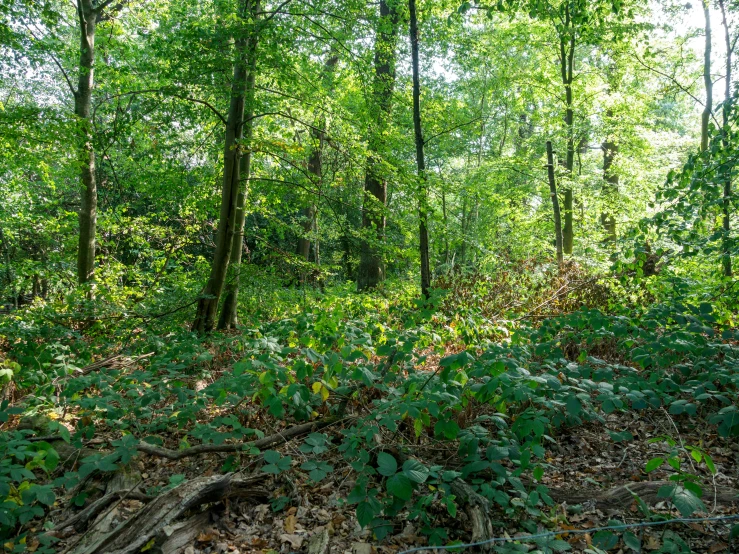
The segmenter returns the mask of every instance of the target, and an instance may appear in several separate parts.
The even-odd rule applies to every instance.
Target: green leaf
[[[52,506],[54,504],[56,497],[53,491],[51,486],[35,486],[36,492],[36,499],[41,503],[48,506]]]
[[[362,528],[363,528],[370,524],[375,516],[375,512],[371,504],[367,501],[363,501],[358,504],[356,508],[356,512],[357,520]]]
[[[706,509],[702,501],[692,492],[682,487],[677,487],[672,498],[673,503],[683,517],[688,517],[697,511],[705,511]]]
[[[386,483],[386,488],[389,493],[402,500],[408,501],[412,497],[413,489],[413,484],[409,478],[402,473],[398,473],[389,478]]]
[[[655,470],[661,466],[664,462],[664,459],[660,457],[655,457],[647,462],[645,469],[646,472],[650,472]]]
[[[614,442],[620,442],[633,440],[634,438],[633,434],[628,431],[615,432],[607,431]]]
[[[613,548],[618,544],[619,538],[614,532],[608,531],[602,530],[604,531],[598,531],[593,537],[593,545],[604,550],[609,550]]]
[[[547,542],[547,546],[551,549],[556,552],[563,552],[568,551],[572,549],[571,545],[565,541],[560,539],[555,539]]]
[[[403,473],[412,481],[416,483],[424,483],[429,476],[429,472],[428,468],[416,460],[414,459],[408,459],[403,465]]]
[[[634,533],[626,531],[622,537],[624,543],[627,547],[636,552],[641,552],[641,540]]]
[[[280,453],[276,451],[272,450],[268,450],[263,453],[264,460],[269,463],[273,464],[279,461],[282,457]]]
[[[377,457],[378,467],[378,473],[384,476],[389,477],[393,475],[397,472],[397,462],[393,456],[385,452],[380,452]]]

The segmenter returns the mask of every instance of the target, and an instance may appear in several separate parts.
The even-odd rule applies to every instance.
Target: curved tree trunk
[[[374,60],[375,72],[371,102],[375,111],[373,128],[370,130],[369,153],[367,158],[362,213],[362,230],[366,234],[361,243],[360,262],[357,277],[358,291],[371,289],[377,287],[385,277],[384,264],[381,246],[384,241],[386,220],[385,213],[387,198],[387,183],[382,166],[382,152],[384,148],[384,132],[387,128],[392,110],[392,99],[395,83],[396,52],[400,12],[394,0],[380,0],[380,17],[378,23]]]

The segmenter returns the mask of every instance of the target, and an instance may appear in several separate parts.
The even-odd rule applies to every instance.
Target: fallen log
[[[73,554],[135,554],[148,545],[164,544],[172,535],[170,524],[187,512],[202,505],[234,497],[247,497],[263,499],[269,495],[258,486],[268,477],[264,474],[259,474],[245,478],[230,474],[196,478],[158,496],[133,516],[110,532],[90,543],[80,545],[73,550]]]

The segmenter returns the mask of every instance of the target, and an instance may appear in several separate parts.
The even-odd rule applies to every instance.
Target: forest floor
[[[739,499],[727,502],[726,491],[739,491],[739,442],[721,441],[713,429],[691,419],[671,416],[664,410],[608,414],[605,425],[594,423],[562,429],[547,446],[545,461],[549,465],[541,483],[547,486],[555,502],[548,516],[550,525],[536,531],[561,530],[557,537],[567,542],[576,553],[593,547],[593,533],[569,534],[566,530],[586,530],[617,522],[628,523],[645,520],[636,501],[622,490],[624,485],[636,491],[655,513],[671,513],[669,504],[656,498],[657,488],[639,485],[662,484],[676,472],[667,466],[647,474],[644,469],[651,458],[670,455],[669,437],[677,437],[682,445],[699,445],[711,454],[717,470],[711,486],[706,489],[703,499],[712,517],[739,513]],[[163,551],[202,554],[231,552],[267,554],[305,551],[315,554],[350,553],[354,554],[395,553],[427,545],[427,538],[418,532],[417,525],[400,515],[391,534],[381,543],[373,539],[371,528],[359,527],[353,506],[345,501],[354,486],[353,470],[335,452],[329,459],[337,469],[317,485],[302,475],[265,476],[263,498],[236,498],[215,504],[187,520],[188,542],[177,549]],[[227,454],[205,454],[174,460],[143,453],[129,463],[124,481],[151,495],[166,489],[169,483],[222,474],[224,465],[229,462]],[[107,533],[144,507],[143,501],[124,497],[99,514],[84,531],[60,535],[59,552],[74,550],[82,538]],[[725,526],[707,522],[672,526],[695,552],[729,552],[730,539]],[[427,463],[443,463],[455,454],[450,445],[428,440],[415,452]],[[438,511],[439,524],[455,532],[450,538],[468,542],[470,522],[462,510],[454,519],[447,512]],[[519,521],[493,512],[494,536],[514,539],[530,534],[522,529]],[[644,529],[639,535],[644,551],[658,551],[663,547],[664,527]],[[297,466],[306,456],[298,448],[297,441],[289,441],[277,449]],[[110,475],[93,479],[86,488],[98,496],[110,489]],[[246,459],[231,466],[248,474],[256,467]],[[283,496],[290,500],[285,508],[276,512],[271,502]],[[609,433],[618,434],[628,431],[634,439],[615,443]],[[69,516],[69,510],[59,509],[50,516],[57,523]],[[339,436],[342,422],[323,430],[330,436]],[[181,436],[163,434],[164,444],[177,444]],[[608,552],[629,552],[620,544]],[[279,428],[263,430],[268,434],[281,432]],[[724,501],[715,499],[723,493]]]
[[[606,427],[592,424],[566,430],[548,450],[546,459],[550,466],[543,481],[557,501],[554,510],[561,538],[570,544],[574,552],[582,552],[592,545],[592,534],[569,535],[566,530],[585,530],[607,525],[609,521],[638,522],[644,519],[635,500],[622,498],[610,500],[605,493],[624,485],[667,480],[671,472],[662,471],[646,474],[644,468],[649,459],[665,453],[665,444],[648,440],[660,436],[673,436],[676,424],[686,444],[702,444],[711,450],[718,471],[714,490],[707,490],[704,499],[712,516],[739,514],[739,500],[733,504],[713,504],[712,497],[716,490],[739,490],[739,442],[720,448],[714,445],[715,435],[682,425],[667,414],[638,415],[623,413],[608,418]],[[272,498],[283,495],[291,497],[291,507],[276,513],[268,502],[256,503],[245,498],[212,508],[209,519],[197,521],[200,527],[192,543],[183,549],[186,554],[255,553],[315,551],[323,540],[327,546],[321,552],[362,554],[381,553],[395,554],[428,543],[411,521],[401,526],[381,544],[376,543],[369,528],[362,529],[357,523],[353,507],[345,502],[354,485],[351,468],[346,465],[318,485],[284,476],[265,484]],[[184,474],[187,479],[219,474],[226,455],[207,455],[176,462],[144,455],[131,465],[142,488],[165,487],[173,474]],[[721,553],[729,551],[729,535],[721,526],[708,522],[674,527],[695,552]],[[101,526],[111,528],[144,506],[139,500],[124,500],[103,518]],[[645,551],[661,550],[664,528],[644,529],[642,544]],[[507,521],[501,514],[495,536],[515,538],[526,535],[515,521]],[[459,540],[469,540],[466,516],[460,512],[458,522],[449,521],[444,524],[457,530]],[[612,443],[608,430],[616,432],[628,430],[636,437],[626,445]],[[301,452],[288,443],[281,450],[299,460]],[[670,513],[665,502],[652,502],[654,511]],[[75,543],[80,537],[72,534],[61,546]],[[615,548],[611,552],[627,552],[625,548]]]
[[[558,283],[543,297],[554,312],[532,323],[484,317],[466,305],[428,309],[406,300],[390,301],[349,294],[326,298],[323,305],[204,339],[173,325],[167,330],[132,328],[123,334],[138,341],[106,358],[88,335],[74,345],[67,321],[43,329],[61,345],[39,369],[31,370],[44,346],[37,331],[3,345],[14,358],[18,383],[2,390],[9,401],[0,405],[0,502],[15,520],[0,512],[0,530],[14,529],[17,552],[80,554],[205,554],[231,552],[267,554],[398,554],[432,545],[438,550],[493,537],[511,540],[494,544],[494,552],[727,553],[739,539],[739,379],[739,331],[716,323],[712,306],[656,306],[634,316],[606,315],[597,309],[564,309]],[[737,521],[663,522],[683,516],[703,519],[737,515]],[[654,525],[609,533],[598,528],[639,523]],[[18,317],[10,330],[19,336],[29,325]],[[466,302],[487,302],[461,293],[447,297]],[[108,347],[116,345],[121,331],[109,332]],[[527,537],[550,532],[546,540]]]

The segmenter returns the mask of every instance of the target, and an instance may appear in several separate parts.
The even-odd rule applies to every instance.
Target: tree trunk
[[[557,262],[560,270],[564,265],[562,227],[560,209],[556,186],[554,167],[553,151],[551,141],[546,141],[547,161],[547,167],[550,192],[553,207],[555,230],[555,239]]]
[[[708,0],[702,0],[705,22],[705,39],[703,75],[706,94],[706,100],[701,122],[701,151],[707,150],[708,146],[708,131],[709,123],[712,113],[712,106],[713,84],[711,78],[711,44],[712,40],[709,5]]]
[[[243,131],[244,150],[240,160],[240,183],[235,214],[235,232],[232,239],[230,265],[232,269],[231,278],[225,285],[225,296],[218,323],[218,329],[229,329],[235,327],[238,321],[237,314],[241,264],[244,244],[245,207],[251,173],[252,151],[252,142],[254,126],[254,112],[256,69],[258,34],[253,28],[248,37],[245,47],[248,66],[248,72],[245,83],[245,99]],[[256,26],[260,6],[260,0],[246,0],[246,12]]]
[[[429,298],[430,280],[429,245],[427,222],[428,210],[427,185],[420,105],[419,48],[418,44],[419,36],[417,24],[416,5],[416,0],[409,0],[410,36],[412,58],[413,90],[413,113],[414,131],[418,177],[419,227],[419,239],[421,270],[421,290],[424,298]]]
[[[375,71],[372,94],[374,114],[374,128],[370,130],[369,152],[367,157],[362,212],[362,228],[364,235],[361,245],[360,262],[357,274],[357,285],[359,291],[376,288],[385,277],[382,245],[384,241],[386,224],[385,211],[387,200],[387,182],[382,165],[382,153],[384,149],[385,133],[389,123],[392,107],[392,99],[395,83],[396,52],[400,14],[395,0],[380,0],[380,15],[376,37],[374,61]]]
[[[326,133],[324,129],[326,122],[324,117],[318,117],[311,132],[314,142],[308,162],[308,171],[314,178],[316,184],[320,187],[322,176],[322,156]],[[314,201],[302,210],[303,224],[303,235],[299,237],[296,249],[296,254],[307,261],[309,260],[311,243],[308,234],[316,232],[317,207]],[[323,81],[329,81],[338,61],[338,56],[331,54],[326,61],[323,71]],[[331,93],[332,88],[329,84],[327,92]],[[319,258],[315,252],[315,259]]]
[[[98,14],[93,5],[92,0],[78,0],[77,11],[80,29],[80,52],[78,86],[74,96],[79,137],[78,158],[80,170],[81,192],[81,202],[79,216],[79,241],[77,263],[77,277],[80,284],[88,283],[94,276],[95,241],[97,209],[97,188],[95,172],[95,154],[93,144],[91,115],[92,93],[94,85],[94,74],[95,36]]]
[[[574,166],[575,147],[574,134],[574,116],[572,87],[575,45],[575,38],[571,28],[571,17],[568,6],[565,11],[565,29],[571,31],[571,36],[560,35],[561,76],[565,91],[565,109],[566,155],[565,166],[567,170],[568,176],[572,177],[572,173]],[[569,184],[564,189],[564,216],[563,239],[563,249],[565,254],[572,255],[574,238],[573,219],[573,191]]]
[[[731,87],[732,83],[732,66],[733,46],[731,40],[724,0],[719,0],[725,37],[726,55],[725,96],[723,106],[723,141],[725,150],[728,146],[728,131],[729,117],[732,105]],[[724,275],[728,277],[733,275],[731,256],[730,229],[731,187],[731,168],[727,168],[724,177],[724,181],[722,205],[723,219],[723,237],[722,242],[723,258],[722,262]]]
[[[603,154],[603,176],[604,182],[603,191],[603,195],[605,202],[611,201],[618,191],[619,179],[618,175],[612,171],[612,164],[618,152],[618,145],[612,141],[607,141],[602,144]],[[616,223],[615,218],[606,207],[601,215],[601,222],[606,233],[606,242],[614,242],[616,239]]]
[[[246,57],[248,40],[240,37],[235,43],[235,58],[230,102],[225,133],[223,182],[221,206],[214,254],[209,278],[201,294],[198,304],[196,316],[192,326],[193,330],[201,334],[209,333],[214,328],[219,301],[225,285],[234,239],[237,221],[237,209],[240,186],[240,171],[242,142],[244,127],[245,93],[248,70]],[[240,9],[244,18],[248,7],[248,0],[243,0]]]

